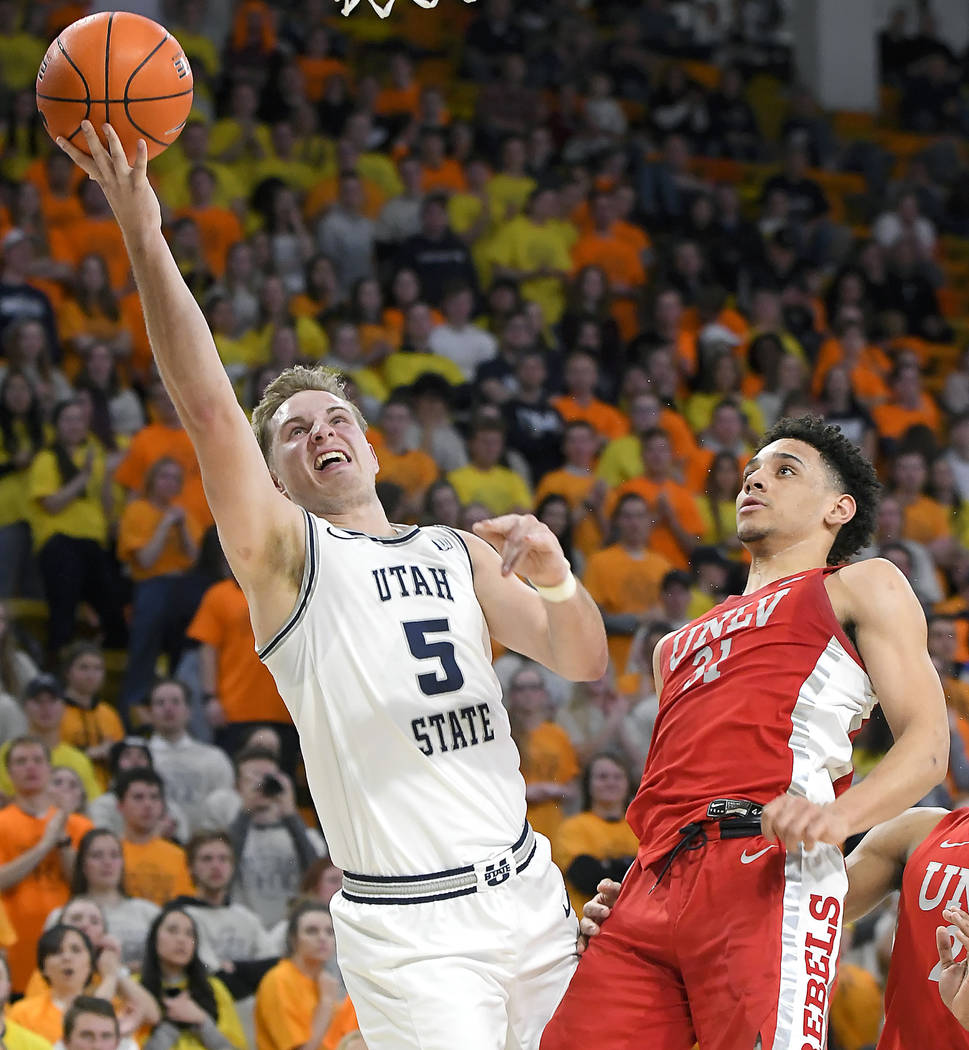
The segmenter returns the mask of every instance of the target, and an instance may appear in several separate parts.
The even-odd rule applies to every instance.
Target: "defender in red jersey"
[[[949,964],[964,964],[968,953],[951,909],[969,910],[969,808],[949,812],[938,809],[916,808],[872,830],[848,858],[849,890],[845,906],[848,919],[858,918],[880,902],[892,890],[900,889],[897,926],[885,994],[886,1019],[877,1050],[908,1050],[925,1044],[926,1033],[931,1033],[931,1044],[951,1050],[969,1050],[969,1033],[949,1010],[943,1000],[946,990],[940,983]]]
[[[746,591],[659,642],[653,658],[660,708],[640,789],[626,816],[641,842],[638,857],[627,875],[609,923],[584,953],[568,991],[542,1037],[542,1050],[655,1048],[686,1050],[698,1039],[704,1050],[821,1050],[826,1044],[828,998],[835,977],[847,880],[838,843],[909,807],[944,777],[949,730],[940,683],[926,651],[926,626],[918,601],[895,566],[879,559],[838,567],[868,540],[874,517],[878,485],[871,466],[836,429],[812,418],[780,421],[746,468],[738,505],[738,534],[753,557]],[[896,744],[864,782],[850,787],[852,741],[878,696]]]

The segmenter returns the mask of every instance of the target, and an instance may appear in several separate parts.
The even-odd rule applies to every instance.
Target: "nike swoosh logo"
[[[764,848],[752,855],[748,855],[745,849],[740,858],[741,864],[749,864],[756,860],[775,847],[775,845],[773,844]]]
[[[566,894],[566,898],[563,904],[564,913],[567,918],[571,913],[571,904],[570,900]]]
[[[969,845],[969,842],[949,842],[944,840],[939,844],[940,848],[952,848],[961,846],[965,846]]]

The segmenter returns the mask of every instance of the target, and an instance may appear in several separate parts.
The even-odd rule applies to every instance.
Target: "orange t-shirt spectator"
[[[140,496],[144,494],[150,468],[161,458],[171,458],[181,466],[184,472],[184,484],[176,503],[187,511],[202,529],[214,523],[205,497],[198,460],[190,438],[181,425],[172,402],[160,381],[156,381],[151,388],[150,403],[155,420],[135,434],[124,458],[115,472],[115,480],[127,490],[130,497]]]
[[[704,530],[704,523],[697,507],[694,495],[690,489],[673,479],[674,464],[671,442],[663,430],[657,428],[644,435],[641,440],[645,475],[626,482],[613,491],[605,509],[608,515],[621,497],[627,493],[636,493],[646,500],[653,513],[655,520],[649,542],[650,549],[661,555],[676,568],[689,569],[689,555],[699,542]]]
[[[124,289],[128,283],[130,264],[120,228],[111,212],[100,186],[92,180],[84,180],[80,189],[83,218],[64,224],[57,233],[51,235],[51,252],[54,258],[70,263],[76,267],[84,256],[91,254],[100,255],[107,263],[112,288],[116,291]]]
[[[128,896],[149,900],[161,907],[174,898],[183,895],[195,895],[183,849],[158,835],[158,830],[165,812],[164,786],[160,776],[153,769],[139,768],[127,771],[119,777],[115,790],[124,827],[121,839],[125,874],[124,891]]]
[[[909,361],[897,365],[891,381],[891,399],[874,408],[872,412],[880,437],[900,441],[911,427],[921,425],[928,427],[935,435],[939,437],[941,420],[939,409],[932,397],[922,389],[920,369],[916,363]]]
[[[187,632],[189,637],[203,643],[201,656],[203,685],[209,696],[209,706],[218,705],[220,719],[214,719],[211,709],[208,716],[215,722],[221,719],[229,723],[268,722],[290,723],[289,714],[279,694],[271,674],[258,658],[246,598],[235,579],[231,577],[215,584],[207,590]]]
[[[359,1028],[350,998],[339,994],[337,981],[324,968],[336,949],[327,905],[314,901],[304,901],[294,909],[288,921],[286,939],[288,954],[264,975],[257,990],[254,1015],[256,1050],[290,1050],[307,1045],[317,1022],[317,1010],[329,1010],[329,1017],[318,1050],[335,1050],[345,1035]]]
[[[590,424],[605,442],[626,435],[629,431],[629,420],[620,410],[596,397],[595,392],[599,377],[597,362],[592,355],[583,351],[575,351],[566,360],[564,376],[566,393],[550,401],[566,422],[581,420]]]
[[[224,275],[228,251],[231,246],[244,239],[244,232],[238,217],[230,209],[220,206],[215,202],[216,180],[214,173],[204,166],[196,166],[189,171],[188,184],[190,205],[175,212],[175,219],[186,217],[193,219],[197,228],[205,261],[213,277],[220,278]]]
[[[390,84],[378,92],[374,109],[379,116],[416,115],[420,101],[420,86],[414,78],[413,66],[409,57],[402,52],[397,52],[391,57],[389,65]]]
[[[36,963],[36,944],[50,911],[67,903],[70,895],[69,879],[80,838],[93,826],[87,818],[58,809],[49,802],[50,764],[48,750],[42,742],[33,738],[15,738],[5,756],[6,768],[14,790],[13,801],[0,810],[0,900],[18,939],[6,950],[13,991],[23,992]]]
[[[602,612],[609,638],[610,659],[617,674],[625,673],[632,637],[639,625],[640,616],[658,602],[662,580],[672,566],[664,557],[648,547],[653,516],[646,501],[636,493],[628,493],[618,501],[613,517],[619,541],[589,557],[582,581]]]
[[[382,407],[380,415],[380,431],[373,433],[372,441],[378,456],[379,469],[377,482],[391,482],[401,487],[405,494],[403,509],[408,516],[408,520],[416,520],[421,512],[427,488],[440,476],[440,470],[433,458],[422,450],[410,447],[409,439],[415,423],[413,412],[408,401],[399,397],[391,397]]]
[[[615,226],[617,216],[614,195],[610,190],[596,190],[590,201],[591,229],[578,238],[572,250],[572,259],[575,270],[591,265],[599,265],[607,275],[613,300],[612,314],[619,326],[622,337],[627,340],[633,338],[639,329],[637,299],[647,280],[647,274],[641,256],[629,239],[617,233]]]

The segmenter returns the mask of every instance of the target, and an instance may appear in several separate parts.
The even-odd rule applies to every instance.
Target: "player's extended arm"
[[[941,683],[927,653],[925,616],[908,583],[897,567],[882,559],[872,559],[844,567],[834,578],[828,593],[841,622],[855,624],[857,646],[894,737],[894,745],[869,775],[829,805],[819,806],[789,794],[769,802],[762,816],[765,837],[781,839],[788,848],[797,848],[802,841],[808,849],[817,841],[840,843],[850,835],[872,828],[912,806],[944,777],[948,759],[949,731]]]
[[[104,129],[110,152],[103,147],[90,122],[81,123],[90,157],[61,138],[57,144],[102,188],[122,231],[137,284],[153,354],[162,379],[198,454],[206,495],[217,523],[226,557],[241,584],[269,583],[296,570],[266,555],[273,550],[291,551],[300,560],[304,531],[300,511],[276,490],[247,420],[236,398],[203,315],[182,277],[163,235],[159,203],[147,179],[147,150],[140,141],[134,167],[129,166],[119,140],[108,124]]]
[[[476,535],[463,533],[472,559],[475,591],[492,634],[501,644],[538,662],[571,681],[595,681],[605,673],[608,662],[607,636],[597,605],[577,580],[574,594],[565,601],[545,601],[514,573],[520,573],[539,587],[554,587],[570,578],[571,569],[553,532],[531,515],[507,515],[475,524]]]
[[[846,858],[846,865],[849,882],[845,903],[845,920],[853,921],[866,914],[879,904],[888,894],[899,887],[904,866],[915,849],[947,813],[944,809],[916,807],[873,828]]]

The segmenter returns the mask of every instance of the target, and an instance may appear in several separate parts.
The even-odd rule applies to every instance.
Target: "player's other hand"
[[[959,954],[958,943],[969,953],[969,916],[961,908],[951,907],[943,910],[942,917],[950,923],[950,927],[938,927],[936,932],[941,971],[939,982],[939,992],[944,1004],[963,1027],[969,1030],[969,978],[966,959],[957,963],[954,958]],[[949,934],[951,929],[958,944],[953,944]]]
[[[90,155],[86,154],[62,137],[56,139],[57,144],[86,174],[100,185],[124,234],[128,237],[138,231],[161,227],[161,213],[158,200],[147,179],[147,148],[144,140],[139,140],[134,165],[129,165],[121,142],[110,124],[103,125],[102,130],[107,142],[107,149],[102,143],[92,123],[86,120],[80,124]]]
[[[547,526],[532,515],[509,514],[475,523],[473,532],[492,545],[502,557],[502,576],[517,573],[526,577],[537,586],[553,587],[565,581],[570,571],[570,566],[562,551],[559,541]]]
[[[609,879],[603,879],[597,886],[597,893],[595,897],[584,905],[580,926],[580,934],[577,941],[576,952],[581,956],[588,945],[590,939],[600,933],[601,926],[608,918],[619,896],[621,884]]]
[[[761,817],[762,835],[769,841],[780,841],[788,851],[796,851],[802,846],[809,851],[818,842],[840,845],[852,831],[831,804],[820,805],[798,796],[784,794],[774,799],[764,807]]]

